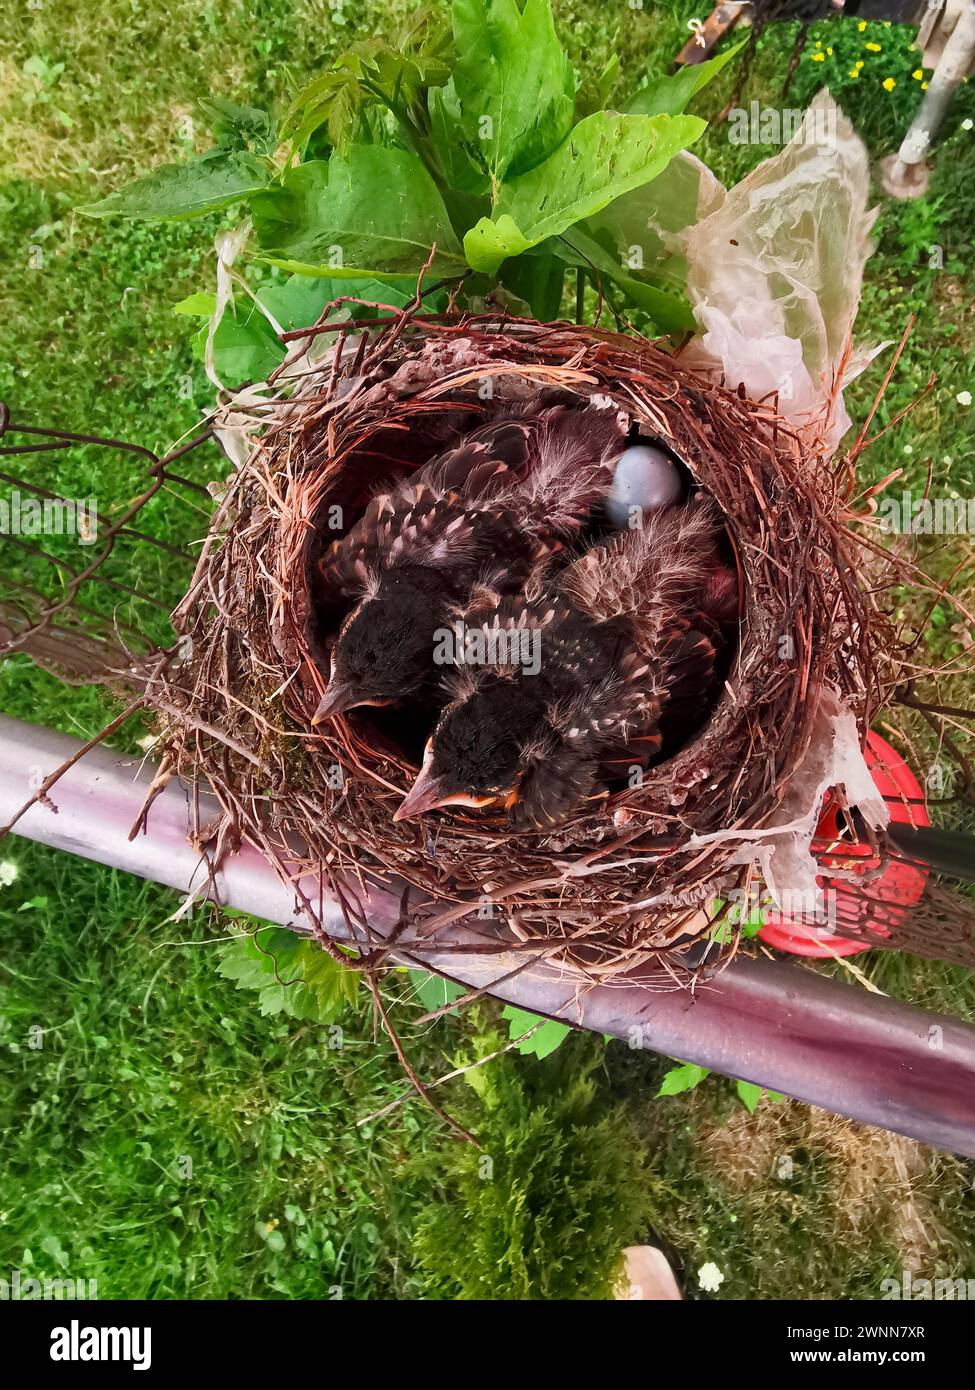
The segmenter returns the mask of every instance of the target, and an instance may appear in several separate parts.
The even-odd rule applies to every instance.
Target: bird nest
[[[774,401],[757,403],[707,380],[646,340],[579,327],[492,318],[426,319],[405,314],[381,324],[347,324],[337,341],[311,329],[298,342],[278,399],[255,406],[259,426],[226,484],[189,591],[176,613],[180,657],[155,667],[146,694],[163,721],[166,767],[215,791],[225,811],[221,825],[204,828],[222,853],[245,839],[260,848],[291,883],[313,869],[340,905],[362,961],[376,961],[387,948],[369,930],[372,885],[393,886],[403,903],[400,939],[421,921],[424,940],[435,943],[439,929],[463,920],[488,948],[524,950],[600,978],[656,956],[674,965],[717,921],[708,904],[755,876],[739,854],[742,836],[774,823],[786,793],[823,737],[824,704],[849,713],[862,738],[891,680],[892,635],[862,572],[864,551],[845,521],[853,474],[780,419]],[[494,413],[541,395],[593,409],[616,406],[645,434],[665,443],[719,510],[740,581],[738,643],[708,717],[682,748],[549,831],[512,830],[505,815],[450,806],[399,824],[392,816],[416,777],[423,745],[435,718],[362,707],[315,728],[311,721],[327,682],[329,643],[341,618],[316,593],[316,563],[328,545],[355,524],[380,482],[410,474]],[[324,945],[337,955],[321,906],[297,892]],[[239,401],[224,410],[224,425],[240,424]]]

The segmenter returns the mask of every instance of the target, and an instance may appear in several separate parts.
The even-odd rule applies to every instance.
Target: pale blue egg
[[[673,460],[661,449],[650,445],[636,444],[627,448],[620,457],[605,504],[607,516],[613,525],[620,529],[626,529],[632,525],[638,509],[642,512],[659,510],[680,500],[683,490],[683,481],[680,470]]]

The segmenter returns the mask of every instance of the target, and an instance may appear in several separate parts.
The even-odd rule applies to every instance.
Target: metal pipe
[[[553,968],[537,963],[510,981],[501,980],[520,960],[510,952],[484,955],[431,948],[398,950],[398,957],[468,985],[485,986],[499,999],[778,1091],[834,1112],[896,1131],[945,1149],[975,1158],[975,1028],[826,978],[809,968],[764,960],[737,959],[723,974],[690,992],[663,989],[664,976],[647,970],[633,978],[584,990]],[[155,881],[187,894],[206,884],[200,857],[188,844],[189,805],[185,788],[171,781],[151,807],[147,833],[127,839],[155,770],[100,747],[86,756],[58,782],[50,796],[58,811],[37,804],[17,823],[16,834]],[[36,786],[80,746],[75,739],[0,716],[0,826],[10,820]],[[255,850],[245,845],[216,875],[212,892],[221,902],[297,930],[308,930],[293,894]],[[385,931],[399,916],[399,897],[394,887],[375,887],[368,904],[378,930]],[[349,935],[341,913],[326,911],[326,925],[337,937]],[[474,945],[478,933],[459,926],[450,929],[452,941]],[[302,890],[318,901],[317,882],[302,880]]]
[[[970,0],[947,40],[917,112],[895,157],[884,161],[882,167],[884,187],[894,197],[905,198],[922,195],[928,187],[927,159],[933,141],[944,121],[955,92],[975,62],[975,0]]]

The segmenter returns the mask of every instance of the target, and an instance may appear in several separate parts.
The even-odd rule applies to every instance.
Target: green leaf
[[[175,314],[210,319],[216,307],[216,297],[214,293],[208,292],[197,292],[185,298],[172,307]]]
[[[427,97],[431,139],[447,183],[452,190],[469,195],[486,195],[492,185],[482,162],[482,152],[475,141],[468,140],[454,83],[452,79],[442,87],[432,89]],[[490,209],[490,201],[485,197],[485,210]]]
[[[522,256],[512,260],[505,266],[502,278],[505,287],[526,301],[532,313],[539,321],[548,322],[557,318],[560,310],[565,273],[565,263],[552,254]]]
[[[585,78],[577,93],[576,104],[577,112],[581,115],[588,115],[608,107],[611,92],[619,76],[620,68],[620,61],[618,53],[613,53],[600,71],[591,77]]]
[[[616,258],[608,253],[595,239],[589,236],[577,226],[567,230],[556,244],[561,248],[559,252],[568,263],[591,270],[597,275],[603,275],[619,286],[634,305],[652,318],[661,333],[681,334],[696,327],[690,304],[684,298],[669,291],[637,279],[626,272]]]
[[[286,1241],[282,1232],[277,1228],[268,1230],[267,1223],[258,1223],[258,1233],[265,1242],[268,1248],[274,1253],[281,1253],[286,1247]]]
[[[267,110],[238,104],[220,95],[200,101],[201,108],[211,123],[211,132],[220,148],[231,150],[251,149],[258,155],[271,155],[277,144],[273,121]]]
[[[409,974],[417,996],[424,1006],[425,1010],[430,1012],[442,1008],[467,992],[465,988],[453,982],[420,970],[409,969]]]
[[[664,1076],[657,1094],[657,1098],[681,1094],[695,1088],[710,1074],[710,1069],[687,1063],[683,1063],[669,1070]]]
[[[520,255],[537,243],[523,233],[509,214],[502,214],[493,219],[482,217],[464,236],[464,252],[470,266],[474,269],[491,275],[496,274],[501,264],[508,258]],[[539,241],[546,239],[540,236]]]
[[[64,62],[53,64],[40,55],[31,55],[23,64],[22,71],[26,76],[31,77],[49,87],[54,87],[64,71]]]
[[[416,133],[413,108],[425,106],[427,89],[443,85],[450,76],[446,50],[449,32],[440,16],[429,15],[395,44],[379,38],[366,40],[339,57],[330,69],[313,80],[298,94],[281,127],[296,149],[303,144],[323,125],[333,146],[344,152],[356,137],[369,107],[381,105],[393,112],[411,134]]]
[[[325,278],[314,278],[298,275],[292,275],[282,283],[262,285],[256,292],[258,299],[285,331],[297,328],[307,327],[316,323],[328,303],[344,293],[357,292],[356,288],[340,287],[340,282]]]
[[[762,1087],[739,1079],[735,1083],[738,1097],[750,1114],[754,1113],[762,1094]]]
[[[269,258],[334,276],[368,272],[417,273],[425,263],[434,242],[438,248],[431,272],[439,276],[464,273],[461,250],[437,187],[418,156],[409,151],[377,146],[352,145],[345,156],[335,151],[329,161],[310,161],[288,171],[279,185],[255,197],[250,208],[259,242]]]
[[[541,163],[566,138],[572,123],[575,87],[575,76],[557,38],[549,0],[526,0],[522,11],[513,0],[454,0],[452,11],[453,33],[458,56],[454,69],[454,83],[468,137],[478,142],[495,191],[502,180],[524,173]]]
[[[765,908],[760,895],[750,895],[743,901],[732,901],[728,906],[728,910],[712,930],[711,937],[716,943],[725,944],[735,939],[736,933],[746,940],[758,935],[764,924]],[[712,919],[716,918],[725,905],[725,899],[717,898],[710,904],[709,913]],[[747,914],[742,910],[748,908]]]
[[[220,947],[219,974],[235,982],[237,988],[257,990],[260,1013],[265,1016],[283,1013],[290,1017],[328,1024],[342,1016],[357,997],[361,978],[359,972],[341,965],[312,941],[282,928],[261,926],[254,935],[246,934]]]
[[[226,309],[214,333],[214,365],[217,373],[227,385],[238,386],[246,382],[263,381],[285,357],[285,348],[266,319],[254,303],[232,304]],[[204,322],[193,340],[193,354],[199,361],[205,361],[205,351],[209,324]],[[197,317],[209,318],[210,314],[197,313]]]
[[[282,129],[290,138],[293,149],[299,149],[323,126],[331,145],[343,149],[349,144],[364,106],[372,97],[362,88],[358,72],[341,67],[315,80],[302,91],[286,117]]]
[[[228,306],[214,336],[214,365],[221,380],[238,385],[245,381],[263,380],[284,358],[287,348],[278,338],[270,322],[252,301],[237,302]],[[378,297],[370,291],[382,289],[375,281],[342,282],[296,275],[279,284],[269,283],[255,291],[259,301],[284,331],[309,326],[317,322],[327,304],[344,292],[358,292],[369,298]],[[199,292],[174,305],[174,313],[207,320],[211,318],[217,301],[212,293]],[[199,360],[204,360],[208,323],[198,332],[194,341],[194,352]],[[336,318],[349,317],[348,310],[340,307]]]
[[[538,1016],[510,1005],[502,1009],[502,1017],[509,1022],[509,1039],[523,1038],[516,1050],[523,1055],[534,1055],[541,1059],[545,1058],[558,1048],[570,1032],[569,1027],[554,1020],[544,1020]],[[528,1039],[521,1036],[537,1026],[536,1030]]]
[[[599,211],[614,199],[658,176],[677,152],[697,140],[706,126],[698,117],[648,117],[599,112],[581,121],[557,150],[540,165],[503,186],[493,220],[483,219],[464,237],[464,250],[472,268],[494,274],[506,256],[516,255]]]
[[[40,1249],[51,1258],[59,1268],[63,1269],[67,1267],[69,1258],[56,1235],[47,1235],[40,1241]]]
[[[724,52],[702,63],[682,66],[676,73],[651,79],[648,84],[639,90],[627,105],[627,111],[631,114],[639,114],[651,116],[661,114],[680,115],[695,95],[715,77],[747,43],[747,38]]]
[[[287,272],[291,275],[312,279],[328,279],[344,282],[345,286],[341,292],[355,294],[359,286],[367,283],[372,285],[395,286],[401,285],[406,278],[403,274],[385,272],[373,269],[366,271],[360,268],[322,265],[265,254],[256,253],[253,257],[255,261]],[[412,286],[415,293],[415,278]]]
[[[250,153],[217,151],[184,166],[164,165],[96,203],[80,207],[77,211],[92,217],[120,216],[144,220],[193,218],[241,201],[267,186],[271,178],[270,167]]]
[[[694,158],[680,152],[655,179],[617,198],[585,222],[583,230],[607,247],[629,275],[659,286],[683,292],[687,277],[686,257],[674,252],[664,238],[679,236],[713,206],[712,198],[718,195],[720,187]]]

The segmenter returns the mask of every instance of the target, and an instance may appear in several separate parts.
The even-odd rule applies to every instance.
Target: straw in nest
[[[674,964],[712,923],[705,908],[717,894],[752,883],[756,853],[769,872],[797,861],[794,825],[805,816],[805,858],[823,781],[842,775],[843,739],[854,751],[897,678],[895,639],[871,584],[860,577],[866,551],[848,524],[853,472],[786,425],[773,408],[709,383],[648,342],[577,327],[483,318],[447,321],[400,317],[360,335],[347,326],[330,353],[295,376],[286,395],[261,407],[258,438],[230,479],[177,619],[184,660],[162,666],[149,684],[148,700],[164,711],[170,766],[184,777],[209,783],[226,810],[218,845],[249,839],[292,881],[313,867],[337,897],[368,961],[383,956],[369,929],[370,884],[410,884],[408,919],[428,941],[449,924],[465,920],[500,950],[515,945],[602,978],[656,956]],[[642,786],[622,788],[549,833],[513,833],[496,816],[454,808],[415,823],[394,824],[391,816],[416,775],[416,745],[365,709],[313,730],[310,719],[325,686],[327,633],[314,604],[311,575],[337,514],[351,527],[381,479],[418,468],[491,411],[549,388],[572,393],[594,407],[611,403],[670,446],[721,510],[739,566],[743,603],[738,655],[707,723],[687,746],[646,774]]]

